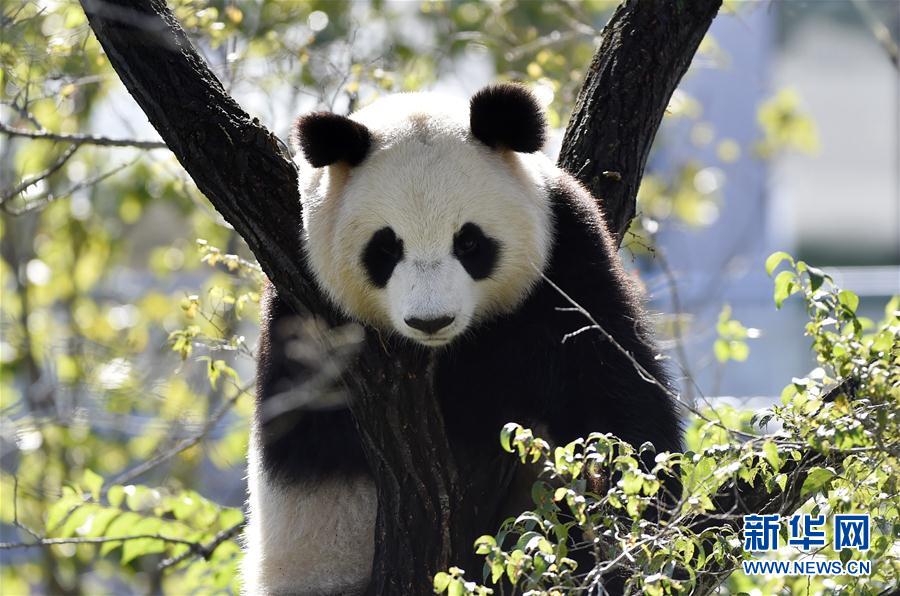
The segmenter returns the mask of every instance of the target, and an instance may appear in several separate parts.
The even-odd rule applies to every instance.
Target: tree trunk
[[[695,52],[721,5],[721,0],[628,0],[618,7],[603,31],[601,44],[595,54],[565,133],[557,165],[573,174],[600,200],[612,231],[619,243],[635,214],[635,200],[651,145],[672,94],[688,67]]]
[[[301,214],[296,172],[278,139],[239,107],[208,68],[162,0],[81,0],[90,24],[121,80],[201,191],[244,239],[282,298],[298,312],[315,318],[327,328],[342,321],[318,290],[302,262],[299,239]],[[448,444],[438,403],[433,392],[429,355],[397,345],[368,330],[357,359],[343,374],[353,396],[352,410],[378,489],[379,503],[372,593],[429,593],[433,573],[471,558],[473,537],[494,530],[489,524],[507,491],[514,465],[512,456],[495,461],[457,461]],[[652,140],[670,97],[722,0],[630,0],[619,8],[605,30],[566,135],[559,162],[602,198],[607,218],[620,237],[634,213],[635,195]]]

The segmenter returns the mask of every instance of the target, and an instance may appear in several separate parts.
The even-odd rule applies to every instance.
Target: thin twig
[[[166,143],[159,141],[128,139],[118,139],[95,135],[83,134],[55,133],[43,130],[33,131],[12,127],[0,122],[0,131],[12,137],[18,137],[71,143],[77,145],[90,145],[110,147],[129,147],[141,149],[158,149],[167,148]]]
[[[890,29],[878,19],[870,5],[864,0],[851,0],[851,2],[858,12],[860,16],[870,30],[873,36],[884,50],[895,69],[900,69],[900,51],[896,42],[892,37]]]
[[[18,518],[18,475],[14,473],[13,478],[14,484],[13,491],[13,524],[14,526],[23,530],[37,540],[41,539],[40,535],[25,524],[20,522]]]
[[[69,196],[83,189],[94,185],[137,163],[140,158],[137,158],[128,162],[119,165],[107,171],[86,179],[74,185],[62,193],[54,195],[49,193],[44,193],[34,198],[29,200],[20,208],[16,209],[10,208],[8,202],[0,201],[0,210],[1,210],[13,216],[18,216],[35,210],[43,207],[52,202]]]
[[[590,324],[575,331],[574,334],[580,334],[586,331],[593,330],[599,331],[603,337],[613,345],[632,365],[634,369],[643,380],[656,386],[672,399],[680,403],[690,412],[704,421],[713,423],[732,435],[748,439],[757,439],[761,436],[730,428],[720,421],[711,420],[691,404],[686,402],[680,398],[679,394],[653,376],[644,366],[601,325],[597,321],[589,312],[557,285],[541,272],[541,277],[567,301],[571,304],[571,308],[561,308],[557,310],[578,312],[587,319]],[[564,340],[572,336],[570,333]]]
[[[18,185],[7,191],[0,197],[0,205],[4,204],[12,198],[18,195],[30,187],[47,178],[64,166],[67,161],[72,157],[79,147],[77,144],[72,144],[57,160],[46,169],[39,173],[22,181]]]
[[[203,548],[201,544],[184,539],[169,537],[157,534],[137,534],[115,537],[81,537],[59,538],[41,538],[33,542],[4,543],[0,543],[0,550],[4,550],[70,544],[102,544],[110,542],[114,542],[144,539],[154,539],[175,544],[185,545],[192,549],[196,549]]]
[[[181,440],[170,449],[120,474],[105,484],[107,488],[113,485],[128,483],[181,452],[192,447],[202,441],[205,437],[228,412],[240,397],[246,394],[256,381],[254,380],[239,388],[237,394],[220,404],[214,413],[206,421],[203,426],[196,434]]]
[[[656,251],[655,255],[667,280],[674,314],[672,331],[675,342],[675,350],[683,373],[689,381],[684,385],[685,392],[684,401],[695,406],[694,391],[694,377],[691,371],[684,345],[684,336],[682,332],[682,318],[684,314],[678,291],[677,282],[667,260],[662,251]]]
[[[193,556],[201,556],[207,561],[219,545],[228,540],[234,538],[243,528],[246,522],[242,520],[230,527],[221,531],[214,536],[212,540],[204,545],[194,543],[191,549],[176,556],[168,558],[160,562],[158,566],[158,570],[164,570],[177,564]]]

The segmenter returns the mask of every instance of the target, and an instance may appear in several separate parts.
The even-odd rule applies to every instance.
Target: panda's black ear
[[[347,117],[327,112],[315,112],[299,117],[295,122],[292,133],[292,141],[299,146],[308,162],[314,167],[318,168],[340,162],[344,162],[351,166],[356,166],[365,159],[371,144],[371,136],[369,130],[363,125]]]
[[[534,95],[524,86],[511,83],[503,83],[486,87],[477,92],[470,100],[470,125],[472,136],[491,148],[503,148],[518,152],[530,153],[540,150],[545,142],[546,126],[544,111]]]

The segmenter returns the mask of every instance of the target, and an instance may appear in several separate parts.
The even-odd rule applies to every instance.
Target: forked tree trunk
[[[247,243],[281,297],[299,312],[315,317],[327,327],[340,319],[315,287],[300,258],[299,237],[301,214],[296,171],[274,136],[254,118],[250,117],[227,93],[195,49],[163,0],[80,0],[92,28],[122,82],[202,192]],[[473,536],[492,531],[489,522],[506,493],[514,464],[512,457],[490,462],[457,461],[450,449],[433,389],[428,355],[383,342],[369,332],[357,360],[344,374],[353,396],[352,408],[378,490],[379,502],[372,593],[422,594],[430,592],[433,573],[471,557]],[[603,33],[567,131],[559,163],[587,185],[601,201],[612,229],[620,239],[635,212],[635,196],[653,139],[669,99],[720,6],[722,0],[628,0],[618,8]],[[479,569],[469,570],[477,578]]]

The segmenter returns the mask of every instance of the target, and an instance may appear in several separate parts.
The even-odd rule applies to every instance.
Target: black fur
[[[483,230],[476,224],[469,222],[462,226],[454,237],[453,254],[460,262],[471,277],[477,281],[489,277],[494,270],[500,257],[501,246],[499,242],[484,234]]]
[[[470,100],[470,127],[472,135],[487,146],[493,148],[503,148],[518,152],[532,153],[541,149],[544,145],[546,133],[546,124],[543,110],[534,95],[523,86],[517,84],[506,83],[486,87],[476,93]]]
[[[588,323],[580,314],[557,310],[570,304],[553,288],[543,280],[515,313],[485,322],[440,351],[436,372],[437,389],[453,448],[477,453],[488,459],[500,454],[499,430],[506,421],[545,425],[553,442],[564,443],[595,431],[614,433],[637,447],[650,440],[658,451],[681,449],[681,431],[675,403],[657,386],[642,379],[626,356],[594,330],[563,341],[564,336]],[[550,190],[556,242],[545,274],[588,311],[650,374],[666,384],[666,377],[647,332],[642,312],[595,201],[573,180],[564,174]],[[367,468],[348,411],[296,411],[280,415],[263,425],[263,459],[266,469],[289,482],[324,474],[357,473]],[[270,286],[266,291],[259,363],[259,412],[267,401],[308,377],[303,366],[286,356],[285,330],[290,328],[292,315]]]
[[[365,126],[346,117],[327,112],[316,112],[299,117],[294,125],[292,138],[302,151],[308,162],[316,168],[343,162],[351,166],[356,166],[364,160],[371,146],[371,134]]]
[[[392,228],[386,227],[375,232],[365,248],[361,257],[363,266],[373,284],[377,287],[382,288],[386,286],[394,269],[403,256],[403,240],[398,238]]]
[[[302,407],[292,407],[292,391],[318,381],[314,375],[321,372],[304,357],[302,344],[311,340],[303,327],[303,319],[279,298],[273,286],[267,282],[261,298],[261,326],[258,350],[257,385],[257,403],[254,415],[262,439],[263,463],[265,469],[281,482],[292,482],[315,479],[334,474],[358,475],[368,471],[361,447],[356,438],[356,427],[349,410],[342,408],[309,410]],[[339,385],[335,382],[328,390],[340,391]]]

